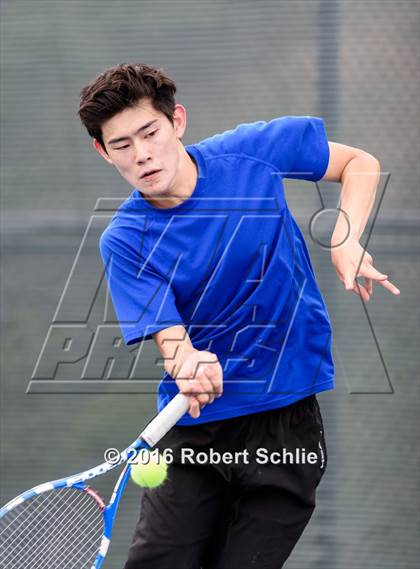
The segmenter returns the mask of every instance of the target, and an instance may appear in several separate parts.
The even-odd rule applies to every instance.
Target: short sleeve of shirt
[[[124,242],[110,231],[105,230],[100,239],[99,247],[104,265],[109,289],[124,340],[127,345],[133,344],[143,339],[151,339],[153,333],[165,328],[184,323],[177,309],[174,294],[169,281],[146,264],[134,247],[125,238]]]
[[[283,177],[288,178],[316,181],[322,178],[328,166],[329,156],[329,146],[323,120],[317,117],[303,116],[285,116],[266,121],[240,124],[234,129],[215,136],[205,141],[215,152],[238,153],[255,157],[272,164]]]

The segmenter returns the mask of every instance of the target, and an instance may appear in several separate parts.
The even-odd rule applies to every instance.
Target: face
[[[94,147],[108,163],[116,167],[123,178],[131,185],[140,190],[145,197],[168,196],[176,194],[177,188],[182,177],[186,153],[180,140],[184,133],[186,125],[186,111],[182,105],[176,105],[173,117],[173,125],[163,113],[154,109],[149,99],[142,99],[135,107],[126,109],[105,122],[102,127],[102,134],[106,152],[97,140],[94,140]],[[144,175],[150,172],[155,172],[149,176]]]

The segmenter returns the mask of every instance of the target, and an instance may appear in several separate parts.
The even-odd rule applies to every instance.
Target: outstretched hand
[[[400,291],[394,284],[390,282],[387,275],[382,273],[373,266],[373,257],[365,250],[362,247],[358,241],[352,240],[339,247],[331,249],[331,259],[334,267],[340,280],[344,285],[346,291],[353,292],[361,297],[364,301],[368,302],[373,292],[373,281],[381,285],[394,295],[399,295]],[[359,277],[364,279],[364,286],[357,281]]]

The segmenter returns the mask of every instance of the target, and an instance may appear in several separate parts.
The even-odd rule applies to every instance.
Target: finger
[[[176,382],[181,392],[186,395],[194,395],[197,390],[197,385],[196,380],[192,379],[181,379],[177,378]]]
[[[212,387],[209,381],[204,378],[205,384],[202,383],[202,372],[199,371],[195,376],[197,377],[186,380],[177,380],[177,384],[180,388],[181,392],[187,395],[194,395],[199,402],[201,406],[206,405],[209,401],[210,397],[209,393],[213,392],[212,391]]]
[[[197,405],[199,409],[205,406],[209,401],[209,395],[206,393],[202,393],[207,390],[202,385],[197,379],[191,379],[186,381],[181,379],[181,383],[178,379],[177,384],[181,392],[195,402],[193,409],[195,409]]]
[[[221,369],[221,365],[215,366],[208,365],[204,368],[204,372],[211,383],[213,388],[213,394],[217,397],[221,397],[223,390],[223,386]]]
[[[194,396],[202,407],[209,402],[210,397],[206,390],[198,379],[194,379],[189,382],[190,384],[187,389],[187,393]]]
[[[365,287],[369,295],[372,295],[373,291],[373,283],[372,279],[368,278],[364,278]]]
[[[212,377],[216,375],[216,371],[214,366],[210,364],[207,364],[203,369],[206,374],[210,377]]]
[[[368,302],[370,299],[370,295],[367,289],[361,284],[356,280],[355,282],[356,288],[359,292],[362,299],[366,302]]]
[[[372,265],[365,263],[363,264],[362,264],[360,268],[357,276],[370,278],[376,281],[381,280],[387,279],[388,277],[389,276],[379,271]]]
[[[213,403],[215,398],[215,388],[213,382],[208,379],[207,376],[203,375],[203,379],[202,384],[205,392],[209,395],[209,399],[208,403]]]
[[[377,282],[383,286],[393,294],[395,295],[399,295],[401,291],[392,283],[387,279],[382,280]]]
[[[213,386],[204,373],[204,370],[198,373],[197,381],[200,387],[200,391],[198,395],[198,398],[201,404],[213,403],[214,399]]]
[[[198,401],[195,396],[191,396],[190,398],[190,402],[189,413],[190,414],[192,418],[198,418],[200,415],[200,405]]]
[[[181,368],[176,377],[177,381],[182,381],[186,383],[192,379],[194,378],[194,374],[192,370],[188,369],[183,369]]]
[[[352,292],[353,292],[359,296],[366,302],[368,302],[370,298],[370,296],[367,290],[356,280],[353,287]]]
[[[350,274],[346,274],[344,277],[344,282],[345,290],[348,291],[352,291],[354,288],[354,275]]]

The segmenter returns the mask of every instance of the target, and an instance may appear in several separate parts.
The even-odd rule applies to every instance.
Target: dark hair
[[[102,124],[124,109],[133,107],[143,98],[149,98],[155,110],[162,112],[173,125],[173,115],[174,111],[176,86],[173,80],[165,74],[163,70],[139,63],[134,64],[120,64],[105,71],[94,80],[83,88],[81,92],[81,99],[78,114],[83,124],[86,128],[90,136],[97,139],[105,150],[102,134]]]

